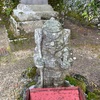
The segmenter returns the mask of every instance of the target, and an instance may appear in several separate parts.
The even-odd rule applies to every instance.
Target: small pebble
[[[76,57],[73,57],[73,60],[76,60]]]

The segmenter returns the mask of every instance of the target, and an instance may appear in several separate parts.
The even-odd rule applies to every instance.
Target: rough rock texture
[[[51,18],[51,19],[45,22],[42,28],[43,29],[36,29],[35,32],[35,41],[36,45],[34,55],[34,60],[36,67],[41,69],[42,68],[43,68],[44,80],[44,85],[47,86],[58,86],[62,84],[63,82],[63,80],[66,74],[66,71],[71,65],[72,60],[71,55],[73,53],[70,53],[70,48],[68,46],[70,34],[70,30],[68,29],[63,29],[61,25],[58,21],[53,18]]]
[[[34,31],[34,29],[39,28],[41,28],[42,27],[44,22],[52,17],[56,17],[57,13],[58,12],[53,11],[53,8],[49,5],[31,5],[19,4],[16,9],[13,10],[13,13],[11,17],[10,16],[11,29],[15,34],[15,35],[19,36],[17,35],[28,33],[33,33]]]

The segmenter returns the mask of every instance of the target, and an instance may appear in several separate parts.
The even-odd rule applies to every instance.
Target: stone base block
[[[15,36],[23,35],[24,34],[33,33],[36,28],[41,28],[43,25],[45,21],[43,20],[29,21],[19,22],[21,21],[17,22],[14,18],[14,17],[11,16],[10,19],[10,27],[11,31],[13,31]]]
[[[44,22],[46,22],[43,20],[47,20],[51,18],[51,17],[55,17],[57,16],[57,12],[53,11],[53,8],[49,5],[31,5],[19,4],[16,9],[13,10],[13,13],[11,17],[10,16],[11,29],[14,33],[16,37],[17,36],[23,34],[29,33],[33,33],[36,28],[42,28]]]

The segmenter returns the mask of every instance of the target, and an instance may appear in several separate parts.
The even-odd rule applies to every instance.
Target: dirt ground
[[[95,87],[100,87],[100,30],[97,29],[87,28],[80,25],[77,25],[70,21],[66,20],[65,24],[65,28],[67,28],[71,29],[71,47],[73,51],[73,55],[74,59],[73,65],[70,69],[70,73],[74,73],[82,75],[88,79],[90,85],[94,86]]]
[[[65,28],[67,28],[71,29],[71,40],[70,44],[73,51],[73,57],[74,61],[72,67],[70,67],[69,71],[70,73],[74,73],[82,75],[87,78],[87,79],[89,82],[89,84],[95,87],[100,87],[100,30],[94,29],[86,28],[80,25],[73,24],[73,23],[67,20],[66,20],[65,24]],[[24,83],[24,79],[20,79],[21,75],[21,73],[27,69],[29,67],[30,67],[34,66],[33,59],[34,41],[33,39],[32,43],[28,43],[26,44],[27,40],[25,43],[23,41],[20,45],[18,44],[11,45],[12,51],[10,52],[12,53],[7,56],[1,57],[0,60],[0,100],[17,100],[17,95],[21,92],[19,92],[22,87]]]
[[[12,52],[10,55],[3,57],[0,59],[0,100],[17,100],[17,99],[19,96],[23,87],[26,84],[26,80],[25,79],[21,77],[22,72],[24,72],[28,67],[32,67],[34,66],[33,59],[33,50],[20,50],[18,51]]]

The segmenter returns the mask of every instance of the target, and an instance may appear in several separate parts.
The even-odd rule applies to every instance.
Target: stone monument
[[[59,86],[63,83],[65,76],[67,73],[68,68],[71,66],[72,60],[72,59],[69,46],[68,47],[69,43],[70,31],[69,29],[63,29],[61,24],[59,23],[61,22],[59,22],[53,18],[50,18],[52,19],[46,21],[43,26],[44,27],[35,30],[35,41],[36,45],[34,53],[34,62],[36,66],[40,71],[41,79],[41,86]]]
[[[30,5],[34,4],[32,5],[39,4],[48,4],[48,0],[20,0],[20,3],[23,4],[32,4]]]
[[[18,7],[13,10],[13,13],[10,17],[10,29],[14,32],[15,36],[26,34],[32,33],[33,35],[33,33],[36,28],[40,28],[42,27],[44,22],[52,17],[56,17],[57,16],[57,12],[55,12],[51,6],[47,4],[49,3],[47,1],[49,0],[23,0],[19,1],[22,2],[16,6]]]

